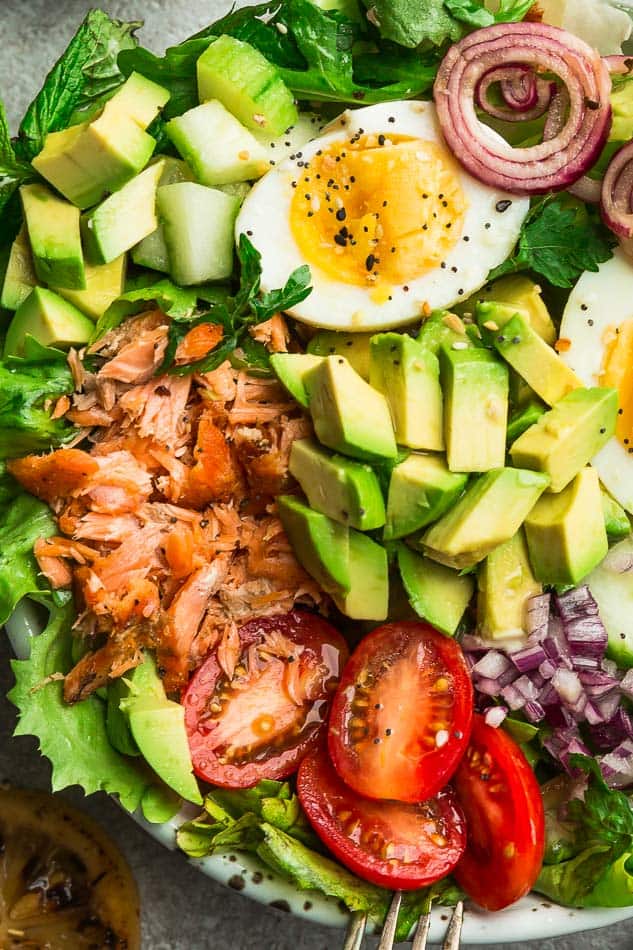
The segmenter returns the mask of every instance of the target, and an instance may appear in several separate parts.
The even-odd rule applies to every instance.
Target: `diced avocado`
[[[389,574],[387,553],[383,547],[358,531],[351,530],[349,534],[349,564],[350,588],[346,593],[332,592],[333,600],[340,611],[351,619],[360,620],[382,621],[387,618],[389,605]]]
[[[299,353],[279,353],[271,355],[270,360],[271,365],[281,383],[295,400],[304,408],[308,408],[308,397],[305,386],[305,375],[322,361],[322,357]]]
[[[212,280],[221,280],[231,276],[233,269],[234,225],[239,209],[239,200],[218,190],[191,182],[181,182],[161,187],[158,191],[158,208],[162,221],[170,265],[170,273],[174,281],[181,285],[190,285]]]
[[[83,253],[81,244],[79,211],[74,205],[54,195],[50,189],[40,184],[22,185],[20,190],[35,272],[39,282],[76,289],[84,289],[86,285]]]
[[[633,538],[629,537],[614,545],[607,556],[592,572],[585,580],[598,605],[600,617],[605,626],[608,636],[607,655],[621,667],[628,669],[633,667],[633,584],[631,580],[631,567],[633,567]]]
[[[305,569],[327,593],[345,594],[351,587],[350,568],[349,529],[340,523],[312,509],[294,496],[285,495],[277,497],[277,503],[280,519],[297,559]]]
[[[554,405],[570,392],[583,385],[575,374],[560,358],[552,347],[547,344],[520,314],[515,313],[504,325],[502,330],[493,334],[492,341],[497,350],[513,369],[517,371],[540,398],[549,405]],[[491,308],[491,316],[501,309],[493,304],[480,305]]]
[[[189,164],[200,183],[210,186],[250,180],[261,177],[270,167],[265,151],[249,130],[244,127],[220,102],[212,99],[171,120],[166,127],[166,132],[182,156]]]
[[[391,411],[397,442],[408,447],[425,450],[442,450],[444,446],[442,391],[440,387],[438,358],[416,340],[405,334],[392,332],[373,335],[370,345],[370,384],[385,395]]]
[[[401,577],[411,605],[419,616],[448,636],[453,636],[474,593],[474,581],[471,575],[462,575],[413,551],[402,543],[398,548],[397,558]]]
[[[56,292],[78,308],[91,319],[96,320],[105,313],[109,306],[123,294],[124,290],[126,270],[126,256],[123,254],[109,263],[101,265],[85,264],[86,284],[86,290],[70,290],[66,288],[54,288]]]
[[[31,292],[37,281],[37,277],[35,273],[26,224],[23,224],[11,247],[0,298],[0,307],[15,311]]]
[[[511,407],[516,410],[521,408],[530,402],[540,401],[534,391],[517,372],[511,369],[509,370],[509,395]]]
[[[530,559],[535,576],[546,585],[576,585],[603,560],[609,549],[605,526],[599,480],[595,469],[586,466],[565,489],[555,494],[549,493],[541,497],[525,520],[525,527]]]
[[[393,469],[389,484],[386,525],[384,531],[384,540],[391,540],[409,535],[435,521],[453,505],[465,489],[468,478],[467,474],[450,472],[443,458],[437,456],[413,453]]]
[[[529,598],[542,592],[542,586],[534,577],[530,563],[524,532],[521,528],[514,537],[491,552],[480,566],[478,574],[478,593],[477,612],[479,632],[484,639],[504,639],[525,640],[528,634],[526,609]]]
[[[610,542],[619,541],[627,537],[631,532],[631,523],[626,512],[619,504],[605,489],[601,487],[602,506],[607,536]]]
[[[618,395],[615,389],[596,387],[576,389],[563,398],[550,410],[543,415],[512,444],[510,452],[514,466],[545,472],[550,476],[550,492],[560,492],[614,435],[618,409]]]
[[[100,264],[109,263],[131,248],[141,240],[156,229],[158,223],[156,215],[156,196],[157,188],[163,169],[163,162],[158,162],[146,169],[109,197],[94,209],[82,216],[81,226],[87,257],[93,263]]]
[[[445,311],[436,311],[423,321],[417,340],[427,349],[438,356],[440,348],[445,344],[449,346],[454,342],[461,344],[465,343],[470,347],[470,343],[461,320],[455,314]]]
[[[179,703],[168,699],[152,658],[146,652],[144,662],[135,668],[129,678],[129,695],[120,701],[120,707],[127,716],[133,737],[144,759],[165,783],[187,801],[202,805],[202,799],[197,781],[193,775],[191,757],[184,719],[184,707]]]
[[[465,311],[475,312],[476,304],[492,301],[507,305],[510,315],[518,312],[528,321],[530,325],[549,345],[553,345],[557,337],[556,329],[541,295],[541,288],[528,277],[521,273],[500,278],[486,285],[478,291],[467,301],[455,308],[458,313]],[[495,319],[491,318],[497,325],[496,329],[501,329],[502,325]],[[484,317],[483,322],[490,318]]]
[[[294,440],[290,453],[289,469],[307,496],[310,507],[348,526],[362,530],[371,530],[381,527],[385,522],[385,507],[378,479],[369,465],[327,452],[311,439]]]
[[[507,442],[510,445],[541,418],[548,409],[540,400],[530,400],[522,406],[511,412],[509,417],[506,436]]]
[[[549,482],[548,476],[530,471],[512,468],[499,468],[485,474],[473,482],[459,501],[438,521],[429,528],[421,539],[424,552],[429,557],[447,566],[459,569],[469,568],[480,562],[495,548],[509,540],[515,535]]]
[[[315,334],[309,342],[307,348],[308,353],[321,356],[339,355],[345,357],[356,372],[368,382],[370,378],[370,347],[371,333],[351,333],[322,330]]]
[[[107,688],[106,723],[106,731],[111,745],[119,752],[125,755],[138,756],[140,753],[131,731],[128,717],[120,707],[121,700],[129,697],[129,687],[123,677],[110,682]]]
[[[159,221],[156,230],[141,240],[131,251],[132,260],[137,265],[168,273],[170,269],[167,247],[164,237],[163,224]],[[163,156],[160,160],[164,162],[164,169],[159,181],[158,187],[183,181],[193,181],[193,175],[187,164],[183,161],[169,156]]]
[[[338,452],[368,461],[378,458],[394,458],[397,454],[397,447],[389,408],[385,397],[374,389],[355,372],[345,357],[329,356],[305,376],[305,384],[316,435],[321,443]]]
[[[52,346],[66,349],[72,346],[79,346],[89,342],[95,326],[74,306],[50,290],[40,287],[36,287],[17,310],[7,330],[4,346],[4,357],[22,355],[26,336],[31,334],[42,346]]]
[[[106,105],[100,115],[95,119],[46,136],[44,148],[33,161],[34,168],[66,197],[82,210],[99,202],[108,192],[116,191],[143,169],[151,157],[156,143],[144,129],[153,119],[169,97],[167,90],[134,72]]]
[[[227,35],[222,35],[212,43],[197,61],[198,96],[202,102],[216,98],[247,128],[253,131],[269,131],[276,135],[280,135],[297,121],[298,113],[293,94],[283,81],[277,70],[263,54],[249,44]]]
[[[455,349],[456,344],[443,344],[440,350],[440,365],[442,389],[444,394],[444,428],[448,466],[452,471],[471,472],[486,471],[504,466],[506,448],[506,430],[508,410],[508,373],[506,367],[487,350],[475,348]]]

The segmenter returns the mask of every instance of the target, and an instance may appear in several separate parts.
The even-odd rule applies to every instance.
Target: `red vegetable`
[[[348,654],[345,641],[329,623],[314,614],[294,610],[286,615],[253,620],[239,630],[241,653],[235,672],[229,680],[221,669],[216,654],[211,654],[194,675],[184,694],[185,721],[195,773],[203,780],[227,788],[251,787],[262,779],[281,779],[295,771],[301,758],[316,745],[323,730],[331,697]]]
[[[443,133],[450,148],[470,173],[485,183],[521,195],[537,194],[564,189],[583,176],[598,157],[608,137],[611,119],[609,66],[588,44],[568,32],[542,23],[522,22],[497,24],[474,32],[450,48],[439,69],[434,88],[434,96]],[[479,120],[475,108],[476,103],[490,112],[485,92],[490,73],[500,78],[505,67],[554,73],[562,84],[555,97],[561,115],[549,123],[548,134],[552,137],[530,147],[513,148]],[[508,105],[530,103],[536,97],[539,109],[546,93],[541,79],[533,78],[534,94],[517,95],[518,72],[514,72],[514,95],[509,95],[506,81],[504,100]],[[564,109],[566,96],[570,109]]]
[[[450,778],[467,745],[471,725],[473,702],[472,684],[461,649],[457,643],[421,621],[382,625],[362,640],[346,666],[332,705],[328,737],[330,756],[339,775],[355,792],[370,798],[420,802],[435,796]]]
[[[417,804],[384,801],[378,802],[358,796],[341,781],[330,762],[326,749],[322,747],[309,754],[302,762],[297,779],[297,790],[303,809],[318,835],[337,858],[353,872],[377,885],[392,889],[414,889],[428,885],[449,874],[463,853],[466,840],[466,830],[462,810],[456,803],[452,790],[446,788],[431,800]]]

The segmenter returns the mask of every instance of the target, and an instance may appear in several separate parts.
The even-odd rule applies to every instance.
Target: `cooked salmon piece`
[[[22,486],[33,495],[50,503],[57,499],[70,496],[80,489],[88,477],[98,471],[98,462],[87,453],[79,449],[67,449],[61,448],[47,455],[30,455],[20,459],[15,459],[7,461],[7,468]]]
[[[238,482],[238,473],[234,464],[230,448],[224,435],[214,423],[209,413],[204,413],[200,419],[195,446],[193,451],[194,463],[188,470],[177,502],[201,510],[214,501],[227,500]]]
[[[249,333],[255,340],[264,344],[271,353],[287,352],[290,336],[286,322],[281,314],[277,313],[268,320],[250,328]]]
[[[195,362],[207,356],[218,344],[223,336],[223,328],[220,324],[204,323],[191,329],[179,343],[175,353],[175,364],[180,365]]]
[[[64,683],[64,697],[67,703],[75,703],[85,698],[95,690],[106,685],[109,679],[119,677],[141,663],[144,658],[132,633],[128,632],[124,635],[111,638],[105,645],[93,653],[88,653],[81,658],[70,673],[66,675]]]
[[[168,327],[162,325],[153,329],[141,331],[136,338],[123,346],[118,353],[102,366],[99,370],[97,376],[126,383],[144,383],[149,381],[163,361],[168,341]]]

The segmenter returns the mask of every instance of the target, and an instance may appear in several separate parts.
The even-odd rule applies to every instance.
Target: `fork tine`
[[[351,915],[346,934],[343,950],[360,950],[367,922],[367,913],[362,911],[356,911]]]
[[[421,915],[418,921],[411,950],[426,950],[427,942],[431,920],[431,914],[430,911],[428,913]]]
[[[392,950],[396,931],[398,918],[402,897],[402,891],[395,891],[387,916],[384,923],[381,939],[379,945],[378,950]]]
[[[459,950],[460,941],[463,921],[464,906],[461,900],[456,905],[449,923],[445,939],[441,950]]]

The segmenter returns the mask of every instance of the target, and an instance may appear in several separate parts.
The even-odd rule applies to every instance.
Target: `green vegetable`
[[[0,363],[0,458],[16,457],[62,444],[74,430],[63,419],[53,420],[49,410],[43,407],[47,400],[54,401],[62,395],[72,392],[74,388],[71,372],[62,353],[63,359],[51,358],[50,349],[48,361],[44,361],[41,347],[35,346],[26,350],[24,359],[11,359]]]
[[[0,222],[2,234],[0,241],[3,245],[12,241],[15,234],[5,235],[5,227],[8,222],[8,216],[3,213],[9,201],[20,185],[35,178],[33,170],[27,163],[22,162],[17,158],[12,144],[4,106],[0,100]]]
[[[0,513],[0,624],[4,624],[22,598],[32,594],[38,594],[43,591],[42,579],[33,553],[33,545],[37,539],[52,536],[56,531],[56,522],[48,506],[27,494],[22,492],[17,498],[11,499]]]
[[[107,332],[119,326],[126,317],[142,311],[148,303],[153,303],[167,315],[177,320],[186,320],[192,317],[196,309],[198,296],[196,288],[180,288],[165,277],[156,282],[129,289],[110,306],[96,324],[93,340],[97,340]]]
[[[444,0],[444,5],[456,19],[475,28],[480,28],[503,22],[514,22],[522,20],[534,4],[534,0],[503,0],[499,3],[497,11],[493,13],[477,0]]]
[[[571,288],[583,271],[596,272],[600,263],[610,259],[615,240],[593,211],[568,196],[559,195],[538,200],[533,206],[522,227],[517,246],[513,254],[489,274],[490,281],[506,274],[527,270],[532,270],[557,287]]]
[[[132,811],[138,807],[151,779],[130,760],[116,752],[110,744],[106,732],[104,703],[94,695],[77,704],[69,705],[63,701],[63,685],[58,676],[71,669],[72,625],[75,613],[71,603],[52,611],[48,625],[41,635],[33,640],[30,659],[11,663],[17,683],[7,696],[20,712],[15,735],[32,735],[38,737],[40,750],[52,763],[52,789],[56,791],[72,785],[80,785],[87,795],[100,790],[117,795],[125,808]]]
[[[142,25],[140,21],[125,23],[111,18],[102,10],[90,10],[64,53],[47,76],[43,87],[29,107],[20,126],[16,150],[19,158],[28,162],[41,151],[47,133],[61,130],[92,117],[123,81],[124,77],[116,63],[119,52],[136,47],[134,31]]]
[[[447,4],[440,0],[365,0],[370,20],[376,23],[383,37],[410,48],[414,48],[425,42],[440,46],[449,41],[454,42],[460,39],[465,31],[458,19],[453,16]]]

